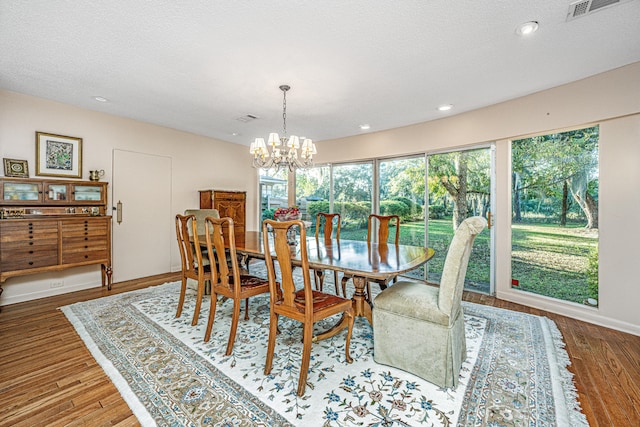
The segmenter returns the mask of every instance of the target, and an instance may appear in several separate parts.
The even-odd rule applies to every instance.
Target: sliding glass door
[[[333,213],[340,213],[342,222],[341,233],[341,238],[366,241],[368,216],[372,211],[373,187],[373,162],[365,162],[363,163],[341,164],[333,165]]]
[[[315,223],[317,212],[323,212],[327,213],[331,211],[330,201],[331,185],[331,169],[329,165],[321,165],[306,169],[298,169],[295,176],[296,188],[295,196],[296,204],[299,208],[301,212],[303,220],[311,222],[312,233],[315,233]]]
[[[275,171],[274,169],[265,170],[260,168],[259,173],[259,182],[260,202],[261,218],[260,223],[265,219],[273,219],[275,210],[280,207],[288,207],[288,170]]]
[[[493,147],[428,155],[428,210],[427,245],[435,249],[437,255],[427,264],[428,272],[428,282],[439,283],[446,255],[457,226],[467,218],[473,216],[482,216],[490,219],[493,192]],[[485,293],[493,293],[492,231],[489,227],[476,237],[469,262],[465,283],[465,289]]]
[[[395,214],[401,218],[400,244],[433,247],[436,251],[435,257],[424,266],[407,275],[439,284],[446,255],[457,225],[469,216],[478,215],[489,218],[493,201],[493,146],[484,148],[444,153],[420,155],[355,163],[324,165],[305,170],[296,170],[296,200],[307,220],[314,224],[316,212],[327,212],[340,213],[342,222],[341,239],[366,241],[367,231],[367,218],[372,212],[386,215]],[[467,275],[466,290],[493,293],[492,230],[487,229],[476,238]]]
[[[424,155],[409,157],[378,160],[378,213],[382,215],[398,215],[400,219],[400,244],[425,246],[425,179],[426,163]],[[423,279],[425,275],[425,265],[408,273],[407,276]],[[394,236],[396,232],[390,231],[390,236]]]

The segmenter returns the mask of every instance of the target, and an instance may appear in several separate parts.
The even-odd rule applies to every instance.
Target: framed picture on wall
[[[36,132],[36,175],[41,176],[50,176],[59,177],[78,178],[82,178],[82,138],[59,135],[40,132]]]
[[[4,175],[7,177],[14,177],[29,178],[28,165],[27,160],[20,160],[4,158]]]

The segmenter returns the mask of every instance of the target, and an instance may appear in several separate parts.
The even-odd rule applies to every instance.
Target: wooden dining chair
[[[376,228],[377,230],[377,244],[390,243],[389,238],[391,225],[395,223],[395,235],[392,244],[399,245],[400,229],[400,219],[398,215],[384,215],[370,214],[368,218],[367,239],[368,244],[372,243],[373,238]],[[342,281],[342,287],[343,295],[346,295],[346,283],[353,277],[344,275]],[[388,281],[376,281],[379,285],[381,290],[384,290],[387,286]],[[371,290],[370,283],[367,281],[367,293],[370,299],[371,297]],[[397,275],[392,281],[397,281]]]
[[[327,213],[319,212],[316,216],[315,237],[318,242],[320,238],[324,239],[325,245],[331,245],[333,238],[333,232],[335,228],[335,240],[339,241],[340,237],[341,223],[341,216],[337,213]],[[314,279],[317,290],[323,291],[323,284],[325,274],[323,270],[315,270]],[[339,288],[338,271],[334,270],[334,282],[336,295],[340,295]]]
[[[176,214],[176,233],[181,259],[181,288],[176,317],[177,318],[181,316],[186,293],[187,284],[188,278],[197,281],[197,290],[196,303],[192,322],[192,326],[197,325],[205,288],[205,282],[208,278],[210,271],[210,265],[204,265],[198,236],[197,232],[192,234],[188,230],[197,230],[197,221],[195,215],[186,215]]]
[[[313,326],[315,322],[342,312],[348,322],[348,329],[345,348],[346,363],[352,363],[349,349],[354,319],[354,309],[350,300],[335,295],[313,290],[310,279],[305,227],[303,222],[299,220],[280,222],[272,220],[263,220],[263,238],[265,259],[267,267],[270,290],[270,320],[269,337],[264,375],[271,373],[279,316],[282,315],[303,323],[303,351],[297,392],[298,396],[303,396],[305,391],[310,359],[313,335]],[[303,285],[303,289],[297,290],[294,282],[292,258],[296,255],[291,251],[299,247]],[[300,234],[299,246],[290,246],[287,239],[287,232],[292,227],[298,227]],[[281,288],[276,280],[276,272],[274,261],[278,262],[281,278]],[[269,235],[273,236],[271,244]]]
[[[235,242],[234,224],[231,218],[220,218],[206,217],[205,224],[206,245],[209,260],[211,283],[211,305],[204,339],[207,343],[210,339],[211,333],[215,318],[217,302],[217,296],[221,295],[233,300],[233,312],[229,338],[225,355],[227,356],[232,353],[240,315],[241,302],[245,299],[245,320],[248,320],[249,297],[270,292],[268,280],[240,272]]]
[[[400,219],[398,215],[385,215],[369,214],[368,220],[367,243],[371,243],[374,232],[376,228],[376,221],[377,223],[377,243],[389,243],[389,236],[392,223],[395,224],[395,237],[393,242],[396,246],[399,242],[400,230]]]

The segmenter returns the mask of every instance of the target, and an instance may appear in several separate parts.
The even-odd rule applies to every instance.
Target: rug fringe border
[[[578,393],[573,380],[574,375],[568,368],[571,364],[569,356],[565,348],[566,345],[559,329],[554,321],[544,316],[539,316],[540,322],[543,325],[544,337],[548,344],[546,347],[552,376],[560,379],[553,382],[555,404],[556,408],[556,420],[559,425],[582,426],[589,426],[586,416],[582,411],[580,406]]]
[[[132,390],[126,380],[100,350],[74,311],[73,307],[75,303],[67,306],[59,307],[73,326],[89,351],[105,373],[110,379],[141,425],[146,426],[157,426],[156,422],[151,415]],[[157,286],[153,286],[148,288],[132,291],[132,293],[144,293]],[[115,294],[105,298],[111,298],[121,296],[121,294]]]

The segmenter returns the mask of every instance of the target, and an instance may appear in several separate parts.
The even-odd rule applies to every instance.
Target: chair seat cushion
[[[268,286],[268,279],[266,279],[251,275],[240,275],[240,280],[242,288],[251,288],[263,286]],[[231,276],[229,281],[233,281],[233,276]]]
[[[319,291],[312,291],[313,295],[313,308],[314,312],[339,304],[349,301],[341,297],[331,294],[324,293]],[[295,295],[294,302],[299,308],[304,309],[304,305],[305,297],[304,289],[299,289]]]
[[[376,310],[381,310],[410,318],[427,321],[433,323],[448,326],[451,320],[448,315],[442,312],[438,307],[438,300],[439,288],[422,283],[406,281],[399,281],[381,292],[374,298],[374,305]]]

